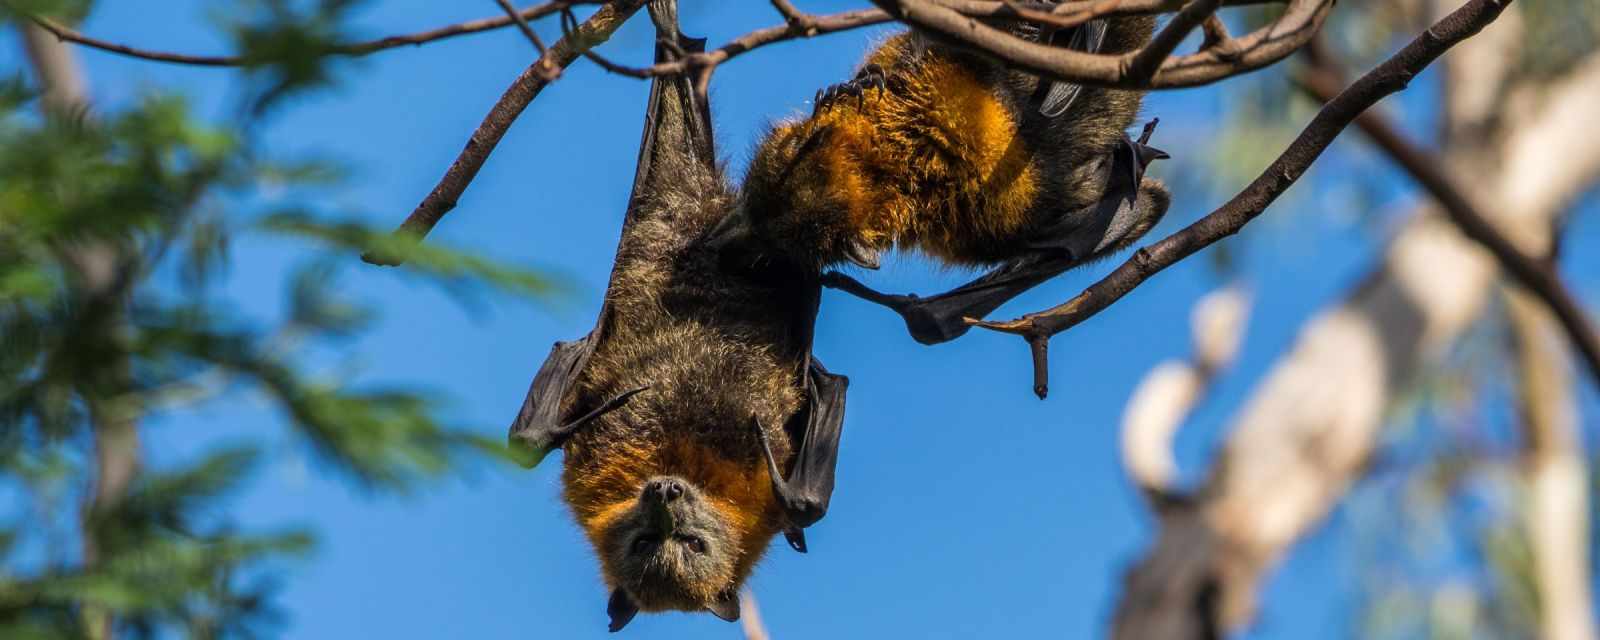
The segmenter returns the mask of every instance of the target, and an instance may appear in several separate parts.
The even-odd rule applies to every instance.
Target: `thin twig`
[[[1412,78],[1451,46],[1474,34],[1496,18],[1512,0],[1472,0],[1437,23],[1327,103],[1287,149],[1265,171],[1224,205],[1182,230],[1138,251],[1117,269],[1069,301],[1045,311],[1029,314],[1011,321],[997,322],[968,319],[968,323],[1024,337],[1034,352],[1034,390],[1042,398],[1048,391],[1048,368],[1040,355],[1050,337],[1079,324],[1111,305],[1158,272],[1228,236],[1237,233],[1294,183],[1341,131],[1381,98],[1404,89]]]
[[[546,54],[523,71],[490,110],[441,179],[400,226],[396,233],[418,241],[431,230],[443,216],[455,207],[458,200],[512,124],[549,83],[542,70],[546,65],[559,69],[565,69],[584,52],[608,39],[614,31],[645,4],[646,0],[616,0],[605,5],[548,49]],[[397,265],[404,261],[402,256],[368,252],[361,257],[366,262],[382,265]]]
[[[506,14],[508,18],[512,19],[518,28],[535,48],[539,56],[545,56],[546,48],[542,40],[518,11],[508,0],[495,0]]]
[[[793,29],[808,36],[815,35],[812,16],[799,10],[788,0],[771,0],[771,4],[775,9]]]
[[[1494,256],[1508,275],[1540,299],[1553,313],[1574,348],[1587,367],[1594,383],[1600,387],[1600,341],[1577,300],[1562,282],[1551,263],[1526,255],[1495,228],[1467,196],[1465,191],[1445,172],[1439,159],[1412,144],[1380,113],[1369,111],[1360,115],[1355,122],[1369,139],[1417,181],[1433,198],[1463,234],[1481,245]],[[1343,83],[1331,65],[1323,63],[1300,75],[1296,80],[1304,90],[1320,101],[1327,102],[1334,99]]]
[[[994,17],[1015,17],[1023,20],[1059,30],[1078,26],[1096,16],[1087,11],[1070,16],[1060,16],[1049,10],[1032,9],[1022,3],[1011,0],[1004,0],[1001,4],[1010,12],[1010,16],[998,14]],[[1109,0],[1114,8],[1116,0]]]
[[[1148,82],[1176,48],[1199,24],[1212,17],[1220,5],[1220,0],[1194,0],[1181,10],[1145,45],[1128,58],[1126,73],[1131,80],[1142,83]]]
[[[781,42],[859,28],[893,21],[884,11],[868,9],[851,11],[823,16],[809,16],[807,29],[800,30],[788,23],[752,31],[710,51],[686,56],[674,61],[654,65],[646,70],[649,76],[668,75],[697,71],[704,72],[753,49]]]
[[[651,77],[647,70],[635,68],[613,62],[597,53],[591,50],[585,50],[581,52],[584,57],[609,72],[641,79]],[[574,13],[569,9],[563,9],[559,21],[564,37],[569,37],[578,27],[578,21]]]
[[[1232,39],[1225,24],[1218,15],[1212,14],[1205,19],[1201,25],[1204,37],[1201,47],[1202,50],[1215,48]]]
[[[977,0],[871,0],[896,19],[982,51],[1012,65],[1050,79],[1091,86],[1148,89],[1160,89],[1195,86],[1246,73],[1276,63],[1305,44],[1317,32],[1334,4],[1333,0],[1291,0],[1281,17],[1256,31],[1231,41],[1232,45],[1221,50],[1205,49],[1193,54],[1171,57],[1153,55],[1152,51],[1169,48],[1168,38],[1159,38],[1139,49],[1122,55],[1098,55],[1028,41],[974,19],[978,15],[951,7],[973,3]],[[1208,15],[1207,6],[1219,3],[1195,2],[1196,22]],[[1115,13],[1132,12],[1131,0],[1101,0],[1117,2]],[[1161,62],[1146,78],[1144,67],[1153,59]],[[999,3],[989,11],[1011,11]],[[1174,3],[1149,3],[1167,7]]]
[[[198,66],[221,67],[249,66],[253,61],[244,56],[230,55],[195,55],[138,48],[91,37],[44,17],[18,11],[24,17],[61,40],[116,54],[153,61]],[[389,49],[410,45],[420,45],[454,37],[498,29],[514,24],[508,15],[469,21],[411,34],[397,35],[361,42],[333,46],[326,53],[330,55],[338,55],[358,57]],[[538,19],[555,13],[566,7],[581,4],[593,4],[598,0],[558,0],[520,10],[516,15],[525,21]]]

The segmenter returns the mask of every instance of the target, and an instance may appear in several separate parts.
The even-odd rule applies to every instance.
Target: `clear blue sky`
[[[1118,466],[1117,425],[1127,395],[1152,364],[1188,353],[1188,312],[1196,298],[1220,283],[1203,256],[1165,272],[1095,319],[1057,338],[1052,346],[1053,393],[1042,403],[1031,394],[1026,349],[1015,337],[977,332],[943,347],[920,347],[888,311],[831,292],[824,300],[815,349],[831,368],[853,378],[833,510],[808,533],[812,552],[802,557],[777,544],[751,581],[774,638],[1093,637],[1104,632],[1122,575],[1152,532],[1152,522]],[[408,498],[369,495],[318,470],[262,404],[239,400],[149,425],[146,445],[154,463],[189,459],[203,448],[233,439],[268,438],[280,453],[233,506],[243,522],[255,526],[310,525],[322,534],[318,553],[292,571],[283,593],[288,636],[300,638],[596,638],[605,636],[604,593],[590,550],[557,497],[558,459],[530,473],[493,466]],[[552,270],[570,281],[573,293],[556,306],[494,303],[482,315],[467,314],[439,292],[372,267],[351,268],[343,290],[381,308],[385,322],[350,352],[364,379],[433,386],[450,394],[452,417],[494,436],[502,435],[552,340],[577,337],[591,325],[602,295],[634,162],[647,85],[580,62],[528,109],[432,240]],[[270,150],[336,157],[356,172],[323,206],[397,224],[435,182],[495,98],[531,59],[530,45],[512,29],[345,62],[340,89],[296,101],[262,133]],[[1190,476],[1204,464],[1229,415],[1310,313],[1347,292],[1368,269],[1379,243],[1321,186],[1333,171],[1393,172],[1382,160],[1345,144],[1235,243],[1258,300],[1240,362],[1180,438],[1179,456]],[[763,122],[806,108],[815,89],[846,77],[877,30],[758,50],[722,68],[712,90],[719,149],[737,174]],[[1341,515],[1303,543],[1270,583],[1253,639],[1348,637],[1357,584]],[[191,52],[222,52],[206,18],[217,2],[102,0],[83,30],[110,39]],[[228,71],[166,66],[84,51],[96,101],[112,109],[151,87],[180,90],[220,123],[238,95]],[[1145,112],[1163,118],[1158,144],[1201,174],[1218,126],[1219,91],[1203,89],[1152,96]],[[280,284],[299,253],[281,243],[253,240],[237,245],[226,290],[242,311],[270,318],[282,305]],[[369,35],[405,32],[495,13],[493,2],[386,1],[369,3],[361,23]],[[776,19],[766,2],[685,2],[684,30],[717,43]],[[1587,300],[1600,300],[1600,225],[1591,202],[1568,248],[1566,270]],[[704,615],[639,617],[625,633],[636,638],[738,638],[738,628]],[[903,256],[869,278],[883,289],[929,292],[964,277]],[[1001,310],[1006,317],[1066,299],[1117,264],[1113,261],[1061,277]],[[1219,197],[1181,180],[1161,236],[1207,212]],[[619,62],[644,63],[649,57],[649,21],[638,18],[602,49]],[[813,0],[805,8],[827,12],[865,4]],[[0,43],[8,60],[19,50],[9,32]],[[1153,170],[1170,177],[1180,164],[1168,161]],[[1589,425],[1597,406],[1586,394]]]

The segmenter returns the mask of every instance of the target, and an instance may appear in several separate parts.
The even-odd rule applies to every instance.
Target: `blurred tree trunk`
[[[88,411],[94,435],[95,479],[81,514],[83,564],[92,567],[99,556],[96,523],[124,497],[139,469],[138,407],[131,399],[131,370],[122,344],[127,282],[131,280],[131,253],[114,241],[102,238],[88,240],[58,248],[75,293],[75,302],[83,319],[94,324],[87,328],[105,348],[97,350],[106,360],[93,363],[92,375],[79,382],[80,393]],[[23,44],[38,87],[43,91],[42,104],[52,117],[67,119],[87,118],[90,106],[85,77],[73,50],[37,25],[20,24]],[[85,625],[91,637],[104,640],[112,637],[114,622],[106,612],[85,607]]]
[[[1392,398],[1412,384],[1421,365],[1451,345],[1483,311],[1497,277],[1496,262],[1425,203],[1393,240],[1379,264],[1348,297],[1311,318],[1292,347],[1264,377],[1238,414],[1207,479],[1192,500],[1165,511],[1153,549],[1131,569],[1114,620],[1114,637],[1129,639],[1212,638],[1242,628],[1255,616],[1258,584],[1294,543],[1328,514],[1366,465]],[[1570,202],[1600,180],[1600,138],[1576,134],[1591,127],[1594,96],[1600,95],[1600,54],[1592,54],[1565,76],[1541,85],[1505,90],[1522,31],[1515,4],[1500,20],[1444,57],[1443,139],[1439,155],[1504,232],[1528,254],[1547,255],[1552,223]]]
[[[1518,353],[1518,389],[1524,444],[1522,472],[1526,497],[1524,504],[1524,522],[1533,556],[1533,573],[1539,606],[1541,637],[1547,640],[1594,640],[1596,636],[1590,571],[1589,474],[1581,441],[1570,358],[1560,331],[1547,309],[1523,291],[1508,291],[1508,310]]]

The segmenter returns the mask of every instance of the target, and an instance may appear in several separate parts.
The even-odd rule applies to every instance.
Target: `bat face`
[[[624,591],[639,609],[647,611],[672,610],[700,611],[707,608],[722,596],[734,579],[738,556],[732,529],[711,505],[701,489],[679,477],[659,476],[646,481],[634,503],[609,526],[601,544],[607,570],[617,588]]]

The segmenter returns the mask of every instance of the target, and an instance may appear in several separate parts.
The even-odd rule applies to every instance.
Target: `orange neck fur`
[[[733,532],[739,560],[735,568],[736,582],[743,580],[750,572],[780,528],[781,512],[772,492],[770,477],[764,464],[743,465],[720,455],[710,448],[693,442],[671,441],[655,447],[644,447],[631,443],[617,443],[615,453],[600,457],[596,464],[580,468],[568,467],[565,473],[565,498],[591,543],[598,549],[609,525],[638,500],[642,485],[650,478],[661,475],[677,476],[698,487]]]
[[[1037,170],[1031,165],[1032,153],[1019,137],[1018,124],[993,90],[956,62],[935,54],[924,54],[915,65],[891,68],[899,46],[891,40],[869,61],[879,63],[904,84],[898,91],[866,90],[859,108],[853,97],[844,97],[802,126],[829,126],[833,134],[818,158],[829,168],[831,196],[845,204],[853,225],[868,245],[885,250],[891,244],[916,245],[939,258],[958,259],[951,249],[976,237],[1001,238],[1011,236],[1028,224],[1028,213],[1039,191]]]

